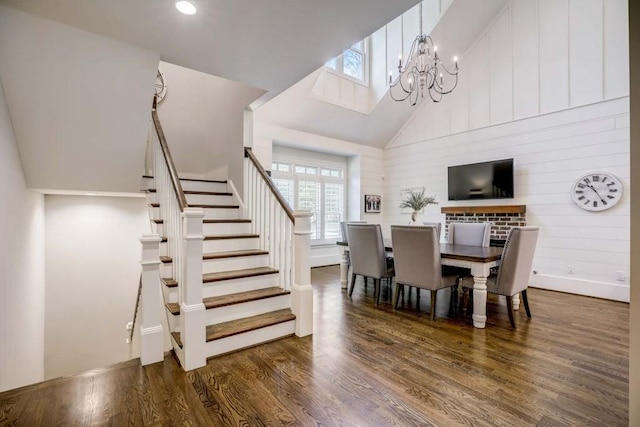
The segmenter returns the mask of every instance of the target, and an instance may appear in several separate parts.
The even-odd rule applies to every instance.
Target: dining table
[[[485,328],[487,318],[486,313],[487,291],[486,283],[492,267],[498,267],[504,248],[491,246],[487,247],[454,244],[440,243],[441,264],[444,265],[469,269],[474,281],[473,292],[473,312],[472,316],[474,328]],[[348,283],[348,260],[347,256],[348,242],[338,241],[337,245],[343,251],[340,266],[340,277],[342,289],[347,289]],[[391,238],[384,238],[385,251],[390,252],[394,251]],[[520,304],[519,293],[512,298],[513,310],[518,310]]]

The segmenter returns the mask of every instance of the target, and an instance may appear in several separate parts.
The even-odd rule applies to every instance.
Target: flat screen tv
[[[448,167],[448,200],[499,199],[514,198],[513,158],[493,161]]]

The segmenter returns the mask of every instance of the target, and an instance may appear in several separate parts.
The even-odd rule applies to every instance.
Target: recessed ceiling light
[[[192,15],[196,13],[196,8],[193,4],[188,1],[177,1],[175,4],[176,8],[182,13],[188,15]]]

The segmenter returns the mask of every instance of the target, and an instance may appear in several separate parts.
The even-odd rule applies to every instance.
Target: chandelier
[[[452,71],[441,61],[431,37],[423,34],[422,9],[422,2],[419,6],[419,25],[420,33],[413,42],[407,62],[403,66],[401,53],[399,58],[398,75],[394,82],[391,72],[389,76],[389,92],[393,100],[401,102],[409,99],[412,106],[416,104],[419,97],[424,98],[426,92],[434,103],[440,102],[443,96],[453,91],[457,85],[458,79],[458,66],[457,57],[454,57],[454,65]]]

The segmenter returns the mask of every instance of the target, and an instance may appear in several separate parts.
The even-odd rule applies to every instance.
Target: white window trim
[[[281,156],[276,159],[272,159],[272,163],[286,163],[291,165],[291,171],[287,172],[271,171],[271,177],[275,179],[289,179],[294,181],[294,203],[296,202],[299,189],[299,181],[302,180],[320,182],[321,204],[318,214],[319,218],[322,218],[320,228],[321,235],[325,235],[325,224],[324,220],[325,206],[325,200],[324,196],[325,188],[325,183],[339,183],[343,185],[342,218],[346,218],[347,210],[347,168],[345,164],[335,163],[322,160],[312,161],[291,159],[286,156]],[[321,239],[311,239],[311,246],[335,245],[337,238],[323,238]],[[308,175],[294,172],[296,166],[314,167],[318,169],[318,174],[314,175]],[[342,178],[338,178],[321,175],[321,168],[330,169],[340,169],[342,172]],[[297,209],[294,205],[291,209]]]
[[[369,87],[370,61],[370,37],[368,37],[363,40],[364,49],[363,54],[363,62],[364,66],[363,75],[363,79],[361,80],[343,72],[343,57],[344,53],[336,57],[336,70],[330,67],[325,65],[322,70],[347,80],[351,81],[362,86]],[[351,49],[349,48],[345,50]]]

